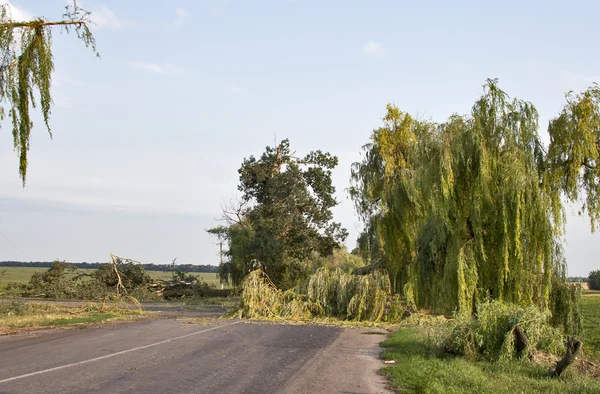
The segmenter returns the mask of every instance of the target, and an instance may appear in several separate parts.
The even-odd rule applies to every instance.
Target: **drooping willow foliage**
[[[553,275],[564,271],[564,259],[557,258],[564,222],[563,195],[572,202],[580,198],[592,221],[592,227],[600,219],[598,158],[600,143],[600,92],[596,85],[580,96],[570,96],[560,115],[549,123],[551,142],[546,152],[538,132],[538,114],[532,103],[510,98],[499,89],[495,80],[488,80],[482,97],[475,103],[469,116],[452,116],[443,124],[417,120],[389,104],[383,126],[373,131],[370,143],[364,146],[365,159],[353,165],[351,195],[360,214],[377,240],[372,242],[391,277],[394,288],[420,307],[471,312],[477,303],[486,299],[495,299],[520,304],[534,304],[544,309],[549,307]]]
[[[30,136],[33,125],[31,117],[31,109],[40,106],[44,121],[48,132],[52,136],[49,120],[52,106],[51,84],[54,67],[52,48],[52,27],[59,27],[68,34],[73,29],[80,40],[97,54],[95,40],[88,27],[90,13],[80,8],[75,1],[72,6],[67,6],[62,21],[51,22],[39,17],[26,22],[13,21],[8,4],[0,5],[0,101],[8,107],[0,106],[0,121],[7,115],[11,118],[14,148],[19,157],[19,173],[23,184],[25,184],[30,143]]]
[[[241,318],[285,318],[290,319],[335,318],[358,321],[377,321],[398,319],[400,315],[401,303],[397,298],[390,298],[390,282],[387,273],[377,271],[363,276],[358,276],[345,273],[338,269],[334,270],[328,270],[321,268],[309,277],[304,291],[299,288],[283,291],[277,288],[265,272],[259,269],[250,272],[243,280],[240,307],[235,313]]]

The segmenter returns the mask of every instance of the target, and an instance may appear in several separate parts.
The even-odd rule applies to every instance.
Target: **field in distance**
[[[28,283],[34,272],[44,272],[48,270],[48,268],[40,267],[0,267],[0,289],[4,289],[8,283],[14,282],[19,283]],[[220,282],[216,273],[191,273],[192,275],[197,276],[203,281],[220,289]],[[171,272],[157,271],[146,271],[153,279],[161,279],[166,280],[171,279],[172,275]],[[93,269],[82,269],[81,271],[93,273]],[[225,285],[225,289],[231,286]]]

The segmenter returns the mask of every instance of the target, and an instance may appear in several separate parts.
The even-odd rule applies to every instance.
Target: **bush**
[[[542,312],[534,306],[524,307],[499,301],[492,301],[477,305],[478,317],[458,317],[455,326],[446,342],[446,350],[452,353],[465,356],[474,359],[482,358],[489,361],[518,358],[519,354],[515,345],[517,327],[524,333],[528,341],[527,347],[521,351],[521,356],[532,356],[537,350],[559,355],[564,352],[563,333],[550,325],[550,311]]]
[[[600,270],[596,270],[591,272],[590,273],[588,279],[588,285],[590,290],[600,290]]]

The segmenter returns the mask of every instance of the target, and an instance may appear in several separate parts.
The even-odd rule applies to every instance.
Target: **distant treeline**
[[[209,265],[175,264],[175,269],[186,272],[216,273],[218,270],[218,266]],[[47,268],[51,266],[53,262],[32,262],[10,261],[0,261],[0,267],[42,267]],[[171,271],[173,266],[170,264],[154,264],[151,263],[147,264],[140,264],[144,269],[150,271],[162,271],[166,272]],[[82,269],[98,269],[101,263],[98,262],[94,263],[82,262],[80,263],[68,263]]]
[[[567,280],[569,282],[587,282],[588,280],[588,278],[586,277],[568,277]]]

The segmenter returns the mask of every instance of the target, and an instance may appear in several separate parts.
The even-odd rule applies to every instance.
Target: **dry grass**
[[[0,335],[11,334],[25,329],[29,330],[33,329],[75,325],[79,326],[110,321],[135,318],[145,314],[138,306],[122,300],[117,302],[97,303],[91,303],[78,306],[68,306],[46,303],[40,303],[5,300],[0,300]]]

